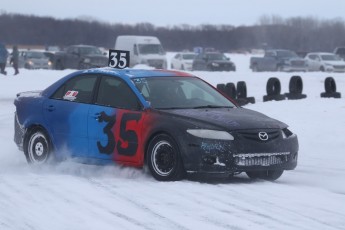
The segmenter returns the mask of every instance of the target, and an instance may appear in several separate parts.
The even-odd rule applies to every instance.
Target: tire
[[[282,173],[283,175],[284,170],[269,170],[265,171],[254,171],[246,172],[247,176],[251,179],[261,179],[269,181],[274,181],[281,177]]]
[[[225,92],[227,96],[233,99],[237,99],[236,98],[237,93],[236,88],[234,83],[227,83],[225,86]]]
[[[154,137],[150,142],[148,147],[146,156],[147,158],[147,164],[150,171],[152,175],[156,180],[161,181],[174,181],[182,179],[185,173],[183,166],[183,164],[179,150],[177,145],[173,139],[169,135],[165,134],[159,134]]]
[[[269,79],[266,86],[267,95],[271,96],[272,95],[279,95],[281,91],[281,86],[280,82],[278,78],[272,77],[273,78],[269,78]]]
[[[301,77],[299,76],[292,76],[289,83],[289,90],[290,94],[301,94],[303,89],[303,82]]]
[[[335,81],[333,77],[327,77],[325,80],[324,84],[325,88],[325,92],[328,93],[335,93],[336,91],[336,85]]]
[[[238,82],[237,83],[237,96],[238,100],[240,98],[247,98],[247,90],[246,83],[244,81],[240,81]]]
[[[24,144],[24,152],[28,163],[36,165],[40,165],[46,163],[51,159],[52,155],[52,146],[49,138],[47,134],[42,129],[36,128],[29,133]]]
[[[181,65],[181,70],[185,70],[184,65]]]
[[[217,84],[216,88],[223,93],[227,93],[225,91],[225,84]]]
[[[320,70],[321,72],[325,72],[325,68],[322,66],[321,65]]]

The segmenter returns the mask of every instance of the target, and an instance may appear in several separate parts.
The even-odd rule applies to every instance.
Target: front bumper
[[[297,66],[286,65],[282,66],[282,71],[289,72],[307,72],[308,68],[309,67],[303,66],[304,67],[298,66]]]
[[[234,141],[226,141],[196,138],[194,137],[190,137],[186,146],[181,148],[183,153],[183,159],[185,168],[188,173],[196,173],[218,175],[226,176],[238,173],[252,171],[279,170],[292,170],[297,166],[298,152],[298,143],[297,136],[293,135],[287,138],[283,138],[281,135],[272,140],[263,142],[264,141],[251,140],[238,134]],[[276,132],[280,135],[280,130]]]

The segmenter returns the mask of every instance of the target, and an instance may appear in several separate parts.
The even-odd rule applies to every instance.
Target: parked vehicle
[[[324,53],[318,52],[320,53],[308,53],[305,58],[308,62],[308,70],[311,71],[318,71],[337,72],[345,72],[345,61],[341,59],[338,55],[331,53]]]
[[[45,55],[43,51],[33,51],[30,50],[26,51],[21,51],[19,52],[18,63],[18,68],[35,69],[51,69],[52,67],[52,63],[49,58]]]
[[[97,67],[104,67],[108,65],[108,57],[103,54],[98,47],[86,45],[74,45],[67,47],[65,51],[57,52],[54,54],[55,60],[55,69],[63,70],[67,68],[72,69],[83,69]]]
[[[304,72],[308,70],[307,61],[299,56],[294,52],[289,50],[285,50],[279,49],[281,50],[266,50],[264,57],[252,57],[250,60],[250,67],[253,72],[264,71],[284,71],[288,72],[295,71],[300,71]]]
[[[333,53],[337,55],[345,61],[345,47],[336,47]]]
[[[193,60],[192,69],[194,70],[215,71],[236,71],[236,67],[234,63],[230,61],[230,58],[226,57],[223,53],[217,52],[206,52],[198,54]]]
[[[96,69],[77,71],[62,78],[42,91],[38,91],[18,93],[14,103],[16,108],[14,123],[14,140],[18,147],[23,151],[28,162],[37,165],[70,157],[86,163],[115,164],[139,167],[147,166],[154,178],[164,181],[181,179],[187,173],[194,174],[198,173],[226,177],[245,171],[249,177],[270,180],[277,180],[285,170],[292,170],[297,166],[298,152],[298,137],[289,130],[287,125],[260,113],[244,108],[238,107],[209,84],[193,75],[183,72],[163,70],[155,70],[96,68]]]
[[[138,64],[144,64],[155,68],[162,69],[167,69],[167,63],[166,54],[161,44],[161,43],[157,37],[149,36],[138,36],[122,35],[117,37],[115,44],[115,50],[125,50],[130,52],[130,68]]]
[[[171,63],[171,69],[188,70],[192,70],[192,67],[193,61],[196,55],[196,53],[188,52],[180,52],[182,53],[178,53],[172,58]]]

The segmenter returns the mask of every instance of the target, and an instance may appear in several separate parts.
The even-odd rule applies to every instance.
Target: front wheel
[[[148,167],[152,175],[156,180],[163,181],[174,181],[182,179],[184,174],[184,170],[182,161],[180,153],[176,143],[171,137],[165,134],[159,134],[152,139],[149,144],[147,152],[147,161]]]
[[[43,130],[39,129],[34,129],[29,135],[25,144],[25,147],[24,152],[26,156],[28,163],[38,165],[46,163],[50,158],[52,154],[52,147],[48,136]]]
[[[268,170],[266,171],[252,171],[246,172],[246,173],[250,179],[261,179],[269,181],[274,181],[276,180],[283,174],[284,170]]]

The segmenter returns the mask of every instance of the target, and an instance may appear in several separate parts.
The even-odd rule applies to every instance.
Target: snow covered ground
[[[345,99],[328,99],[320,98],[320,93],[324,91],[324,79],[328,76],[334,76],[338,91],[345,97],[345,74],[325,73],[297,73],[303,78],[304,88],[303,92],[308,95],[307,100],[288,100],[276,102],[263,102],[262,98],[266,91],[266,82],[269,77],[277,77],[281,80],[282,92],[287,92],[291,73],[252,73],[249,68],[249,55],[229,55],[237,66],[237,72],[192,72],[212,84],[242,81],[247,81],[248,96],[255,96],[257,103],[244,106],[264,113],[290,125],[291,130],[298,134],[300,146],[298,167],[293,171],[286,171],[280,179],[275,182],[259,181],[252,182],[244,175],[238,175],[232,179],[210,182],[185,180],[177,182],[157,182],[149,174],[137,169],[114,166],[96,166],[80,164],[68,161],[57,165],[32,168],[27,165],[23,153],[19,151],[13,141],[13,117],[14,109],[13,100],[17,92],[38,89],[42,89],[73,70],[56,71],[52,70],[22,70],[18,76],[12,76],[13,70],[8,68],[9,75],[0,77],[0,230],[32,230],[145,229],[235,229],[345,229],[345,139],[344,135],[345,119]]]

